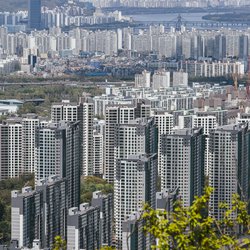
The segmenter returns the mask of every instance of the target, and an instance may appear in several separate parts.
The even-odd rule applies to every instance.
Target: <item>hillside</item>
[[[0,12],[3,11],[7,11],[11,12],[19,10],[27,10],[28,8],[28,0],[9,0],[7,1],[1,1],[0,8]],[[58,6],[65,2],[65,0],[42,0],[42,5],[44,5],[50,7],[55,7],[57,4]]]

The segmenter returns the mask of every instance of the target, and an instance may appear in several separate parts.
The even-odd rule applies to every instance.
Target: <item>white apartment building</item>
[[[179,192],[184,206],[187,207],[191,205],[194,199],[194,195],[201,195],[203,191],[204,183],[204,137],[203,133],[202,128],[196,128],[194,129],[189,129],[173,130],[171,135],[163,135],[161,143],[161,158],[160,156],[161,164],[161,189],[163,190],[167,189],[172,190],[179,188]]]
[[[232,200],[233,194],[238,194],[243,198],[248,196],[249,172],[249,129],[248,124],[238,124],[236,125],[228,125],[222,126],[210,131],[209,148],[209,186],[214,188],[209,201],[209,214],[219,220],[224,217],[224,211],[219,208],[220,202],[226,202],[231,209],[232,205]]]
[[[115,160],[115,145],[116,131],[118,124],[126,124],[130,121],[135,119],[135,107],[132,105],[128,105],[124,106],[122,105],[118,105],[116,106],[107,106],[106,108],[105,123],[105,153],[104,158],[105,156],[104,169],[104,179],[111,183],[114,182]]]
[[[135,77],[135,87],[138,88],[144,87],[145,88],[150,88],[151,82],[151,73],[145,70],[140,74],[136,74]]]
[[[153,79],[152,86],[154,90],[159,90],[163,88],[169,88],[170,86],[170,72],[168,72],[164,70],[160,70],[156,71],[153,75]]]
[[[114,191],[114,203],[115,223],[117,242],[117,248],[121,250],[122,236],[122,224],[130,214],[137,211],[142,208],[143,202],[148,201],[151,206],[155,207],[156,176],[157,174],[157,130],[153,119],[141,118],[131,121],[127,124],[118,125],[115,152],[116,153]]]
[[[161,139],[162,135],[171,134],[174,126],[174,119],[173,115],[166,112],[156,112],[158,113],[154,114],[155,122],[158,129],[158,160],[159,158],[158,165],[158,175],[161,176],[161,167],[162,169],[161,162],[160,158],[161,156],[160,152],[161,144]]]
[[[94,104],[91,98],[87,97],[88,96],[80,97],[79,103],[73,103],[68,100],[64,100],[60,103],[54,103],[51,108],[51,116],[52,122],[69,121],[74,122],[79,121],[80,129],[80,145],[82,153],[82,157],[81,162],[82,165],[81,170],[81,174],[85,176],[89,175],[93,175],[93,130],[94,108]]]
[[[10,120],[6,123],[0,125],[0,142],[1,140],[0,147],[0,179],[3,179],[19,177],[19,175],[23,173],[22,160],[22,126],[19,120]]]
[[[79,202],[80,170],[80,135],[79,122],[68,122],[62,121],[59,123],[50,123],[45,127],[39,127],[37,131],[37,139],[36,143],[37,157],[37,165],[35,175],[35,184],[41,179],[45,179],[52,175],[56,175],[62,178],[67,178],[68,183],[68,187],[69,207],[79,206]]]
[[[93,175],[93,136],[94,108],[94,104],[92,99],[88,97],[82,97],[80,98],[79,111],[79,117],[80,125],[81,137],[82,153],[81,151],[82,157],[82,175],[84,176]]]
[[[73,103],[68,100],[64,100],[60,103],[56,103],[52,104],[51,109],[51,121],[55,123],[59,122],[63,120],[68,121],[77,121],[78,119],[78,105],[77,103]]]
[[[93,133],[93,175],[98,176],[102,176],[103,172],[104,156],[104,137],[102,133],[95,131]]]
[[[155,154],[149,157],[142,155],[129,156],[127,159],[119,159],[117,162],[117,178],[115,182],[115,193],[114,202],[115,200],[114,209],[115,225],[117,245],[117,249],[122,249],[122,239],[123,235],[122,228],[123,223],[129,218],[130,214],[138,211],[142,209],[144,203],[146,202],[150,204],[154,209],[155,205],[156,182],[157,162],[157,155]]]
[[[209,116],[198,116],[194,115],[193,118],[193,127],[196,128],[202,127],[203,129],[203,133],[207,136],[205,139],[205,173],[208,177],[209,157],[209,135],[211,130],[216,128],[218,126],[217,121],[215,116],[207,115]]]
[[[36,163],[37,157],[36,159],[37,154],[35,145],[36,143],[36,129],[39,127],[40,123],[40,118],[33,114],[29,114],[24,117],[23,118],[21,123],[22,125],[22,163],[23,171],[26,173],[35,173],[36,169]]]
[[[180,87],[188,87],[188,73],[183,72],[179,71],[181,72],[173,72],[173,87],[179,86]]]

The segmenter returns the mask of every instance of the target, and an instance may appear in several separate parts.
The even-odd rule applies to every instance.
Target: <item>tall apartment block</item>
[[[35,181],[49,177],[51,175],[57,175],[63,178],[67,178],[68,184],[68,206],[71,207],[78,206],[80,198],[80,160],[79,131],[79,122],[67,122],[63,121],[59,123],[51,123],[46,126],[48,127],[40,127],[37,131],[37,140],[36,144],[37,152],[37,170],[35,174]]]
[[[108,182],[112,183],[114,182],[115,160],[114,158],[115,154],[115,144],[117,129],[119,124],[127,124],[131,121],[137,118],[144,117],[149,117],[151,109],[149,105],[142,100],[130,105],[110,105],[106,106],[105,123],[105,138],[104,169],[104,177]]]
[[[28,20],[28,25],[30,29],[37,29],[37,30],[41,29],[41,0],[29,0],[28,13],[29,13]]]
[[[101,177],[103,173],[103,169],[104,157],[103,158],[104,150],[104,143],[103,134],[100,133],[96,131],[94,131],[93,134],[93,175]]]
[[[152,86],[154,90],[159,90],[163,88],[169,88],[170,86],[170,72],[168,72],[164,70],[160,70],[156,71],[153,75],[153,79]]]
[[[196,128],[194,129],[189,129],[173,130],[172,135],[163,135],[161,139],[161,167],[162,165],[161,174],[161,190],[165,189],[172,190],[179,188],[179,193],[183,202],[183,206],[190,206],[194,200],[194,196],[199,196],[202,194],[204,186],[204,154],[205,140],[202,128]]]
[[[177,188],[173,190],[172,191],[164,189],[160,192],[157,192],[156,195],[156,209],[159,210],[164,210],[168,212],[173,212],[174,210],[174,203],[177,201],[178,197],[179,189]]]
[[[129,122],[131,120],[135,119],[134,107],[133,105],[121,106],[123,105],[118,105],[116,106],[107,106],[106,108],[105,121],[105,148],[104,177],[109,183],[113,183],[114,182],[115,158],[114,159],[115,153],[115,144],[116,132],[118,124],[125,124]]]
[[[228,124],[228,110],[222,110],[218,109],[218,110],[205,111],[201,112],[203,111],[196,112],[196,116],[199,117],[203,117],[214,116],[216,117],[216,121],[218,125],[219,126],[223,126]]]
[[[21,119],[17,118],[18,119],[9,119],[5,123],[0,125],[0,179],[3,179],[19,177],[24,171],[22,164],[22,128]]]
[[[155,124],[155,118],[139,118],[130,121],[128,124],[119,124],[117,128],[115,147],[116,159],[126,159],[130,156],[133,155],[148,154],[152,154],[157,153],[158,145],[158,130]]]
[[[53,246],[55,236],[60,236],[65,239],[67,238],[66,230],[65,226],[67,221],[68,199],[67,199],[70,181],[69,183],[66,179],[62,179],[56,176],[51,176],[47,179],[39,180],[37,183],[36,189],[39,193],[40,190],[43,194],[43,207],[44,221],[43,234],[44,236],[41,241],[42,246],[49,248]],[[38,227],[40,225],[35,225]]]
[[[157,177],[157,154],[153,154],[147,157],[146,155],[129,156],[127,159],[121,159],[117,160],[116,175],[114,201],[115,222],[116,242],[117,249],[121,249],[122,245],[123,234],[122,232],[123,222],[127,220],[131,213],[138,211],[142,209],[144,203],[148,203],[151,207],[155,208],[156,181]]]
[[[96,118],[94,119],[93,138],[93,175],[96,176],[102,177],[103,176],[104,168],[104,146],[105,142],[104,141],[105,121],[103,120],[99,120]]]
[[[242,199],[248,200],[249,172],[249,146],[250,134],[248,124],[240,124],[238,125],[228,125],[219,127],[210,132],[209,149],[210,154],[209,169],[209,186],[213,187],[214,189],[209,202],[209,213],[217,219],[221,219],[224,215],[224,212],[219,209],[219,202],[227,202],[231,208],[232,204],[232,194],[239,194]]]
[[[151,104],[149,100],[141,99],[136,99],[136,101],[135,99],[133,103],[135,106],[135,117],[138,118],[149,118],[151,115]]]
[[[58,235],[66,239],[66,234],[65,230],[67,210],[67,183],[66,179],[60,179],[56,176],[52,176],[46,180],[42,180],[38,182],[35,190],[33,191],[31,187],[26,187],[22,189],[22,193],[16,191],[12,191],[11,206],[11,240],[18,240],[19,247],[31,247],[34,239],[40,240],[41,246],[44,248],[51,248],[54,241],[54,237]]]
[[[209,158],[209,134],[211,130],[216,128],[218,126],[217,123],[216,116],[209,115],[205,116],[200,116],[194,115],[193,118],[193,127],[198,128],[198,127],[202,127],[203,129],[204,135],[206,135],[205,142],[205,166],[204,164],[205,169],[205,173],[208,177]]]
[[[93,207],[99,207],[100,209],[100,226],[101,236],[100,241],[102,246],[111,246],[112,244],[113,230],[113,195],[111,194],[105,195],[100,191],[95,191],[97,192],[93,192],[91,203],[92,208]]]
[[[22,117],[9,118],[2,122],[0,126],[0,180],[4,179],[17,177],[21,174],[28,173],[34,173],[36,166],[36,149],[35,144],[36,134],[36,130],[38,126],[44,126],[47,120],[34,114],[27,114]]]
[[[56,123],[62,121],[62,120],[67,121],[75,121],[73,122],[79,121],[80,134],[80,138],[81,166],[81,174],[85,176],[89,175],[93,175],[93,132],[94,110],[94,104],[91,98],[87,96],[82,96],[84,97],[80,97],[79,103],[72,103],[67,100],[65,100],[60,103],[54,103],[51,108],[51,116],[52,122]]]
[[[77,103],[73,103],[68,100],[64,100],[60,103],[53,103],[51,107],[51,120],[54,124],[63,120],[68,121],[78,121],[78,105]]]
[[[151,73],[145,70],[140,74],[136,74],[135,77],[135,87],[138,88],[142,87],[146,88],[150,88],[151,82]]]
[[[22,193],[16,190],[12,191],[11,196],[11,240],[17,240],[19,247],[28,247],[32,246],[33,239],[43,239],[43,193],[40,191],[35,191],[30,187],[26,187],[22,189]]]
[[[144,230],[143,231],[144,224],[142,220],[140,220],[140,217],[141,213],[139,212],[135,212],[131,214],[130,214],[127,219],[123,222],[122,231],[122,250],[128,250],[132,249],[143,250],[150,250],[151,248],[150,241],[148,235],[145,235]]]
[[[161,136],[165,134],[171,134],[174,124],[174,117],[173,115],[163,111],[159,111],[154,114],[154,116],[156,125],[158,129],[158,175],[161,176],[161,169],[162,169],[160,157],[161,157],[160,151],[161,145]]]
[[[141,209],[144,202],[148,202],[153,207],[155,207],[156,181],[157,173],[157,129],[153,118],[148,119],[144,118],[138,118],[138,119],[131,121],[127,124],[119,124],[117,131],[117,135],[115,149],[116,155],[115,170],[114,199],[115,225],[117,241],[117,248],[120,249],[122,244],[122,224],[130,214]]]
[[[178,72],[173,72],[173,87],[177,87],[175,86],[182,87],[188,87],[188,73],[184,72],[180,72],[182,71]]]
[[[26,114],[22,119],[22,123],[21,121],[22,127],[22,163],[23,171],[26,173],[33,173],[35,172],[36,164],[36,149],[35,145],[36,137],[36,129],[39,127],[41,119],[36,115],[34,114]]]
[[[67,249],[73,249],[78,250],[82,249],[91,250],[96,249],[100,249],[101,244],[100,243],[100,207],[90,207],[88,203],[84,203],[80,204],[80,208],[78,211],[78,207],[74,207],[69,209],[67,223]]]
[[[80,122],[81,150],[83,151],[81,152],[82,158],[81,157],[82,164],[82,175],[86,176],[91,175],[93,175],[93,132],[94,110],[94,104],[92,99],[88,97],[81,97],[80,100],[78,111],[78,118]]]

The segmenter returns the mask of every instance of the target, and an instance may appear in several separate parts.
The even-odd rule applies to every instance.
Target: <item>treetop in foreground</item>
[[[250,233],[250,217],[248,214],[248,206],[247,202],[240,200],[239,195],[234,195],[231,207],[227,204],[221,203],[220,207],[223,211],[225,217],[221,220],[217,220],[214,216],[209,215],[208,204],[210,197],[213,190],[210,186],[205,189],[204,195],[200,197],[196,197],[191,207],[186,208],[182,206],[180,202],[175,203],[174,211],[170,213],[166,211],[152,209],[149,205],[145,205],[143,213],[141,217],[145,224],[144,228],[145,232],[149,233],[157,239],[157,245],[152,246],[153,249],[160,249],[197,250],[207,250],[228,249],[232,249],[236,250],[241,249],[250,249],[250,239],[248,238]]]

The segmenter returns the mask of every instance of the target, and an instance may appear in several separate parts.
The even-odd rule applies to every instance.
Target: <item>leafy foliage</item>
[[[18,110],[18,114],[20,115],[28,113],[35,113],[42,116],[49,116],[50,114],[51,104],[54,102],[60,102],[64,99],[68,99],[74,102],[78,102],[80,96],[82,96],[83,92],[89,93],[91,96],[100,95],[104,92],[102,89],[95,86],[86,88],[85,86],[80,86],[62,85],[48,85],[47,84],[45,88],[42,84],[40,85],[36,85],[32,86],[28,85],[27,86],[23,85],[5,86],[4,90],[0,90],[1,99],[16,99],[20,100],[37,99],[44,99],[44,103],[40,104],[41,105],[36,105],[32,103],[26,103]]]
[[[60,236],[56,236],[54,240],[53,249],[51,250],[65,250],[67,249],[67,245],[66,240],[65,240]]]
[[[90,202],[92,197],[92,193],[98,190],[102,191],[104,194],[113,193],[113,185],[109,184],[103,179],[98,177],[92,176],[88,176],[81,179],[81,202]]]
[[[214,189],[207,187],[203,196],[196,198],[191,207],[185,208],[179,203],[177,203],[172,214],[165,211],[153,210],[149,205],[145,205],[142,218],[145,222],[144,230],[158,239],[158,244],[151,247],[154,249],[160,249],[197,250],[195,249],[204,250],[231,249],[244,249],[250,246],[250,240],[246,237],[239,239],[236,229],[242,228],[245,237],[250,233],[250,217],[247,210],[247,202],[241,201],[238,195],[233,196],[232,208],[229,208],[228,204],[222,203],[220,207],[224,212],[224,218],[218,221],[213,217],[208,215],[206,211],[211,193]]]

